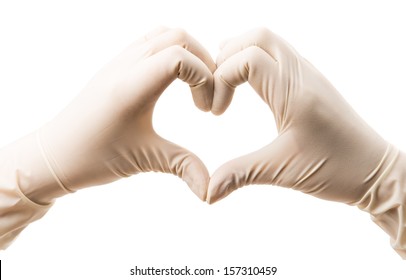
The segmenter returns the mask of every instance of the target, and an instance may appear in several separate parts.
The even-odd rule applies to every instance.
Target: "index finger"
[[[155,54],[169,47],[177,45],[185,49],[193,54],[206,64],[212,73],[216,70],[216,64],[207,50],[194,38],[182,29],[177,28],[175,29],[171,29],[164,32],[145,42],[145,46],[148,50],[150,56]]]
[[[224,42],[220,52],[217,58],[217,66],[219,66],[226,60],[230,57],[239,52],[250,47],[256,47],[260,48],[273,57],[273,59],[277,61],[281,60],[285,57],[290,53],[294,52],[293,48],[286,42],[280,37],[266,28],[257,28],[246,33],[242,35],[228,40]]]

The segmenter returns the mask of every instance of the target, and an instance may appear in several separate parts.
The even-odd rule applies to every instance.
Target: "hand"
[[[231,161],[220,167],[213,175],[210,181],[207,200],[211,203],[223,198],[240,187],[251,184],[272,184],[287,187],[325,199],[352,204],[359,203],[393,160],[397,152],[360,118],[335,89],[308,61],[303,58],[289,45],[278,36],[266,29],[259,29],[229,40],[225,43],[217,59],[218,68],[214,74],[215,87],[212,112],[216,114],[224,113],[231,101],[235,87],[247,81],[272,110],[278,131],[278,136],[270,144],[258,151]]]
[[[153,130],[152,117],[155,104],[165,88],[178,77],[190,85],[195,105],[203,111],[209,111],[212,103],[213,89],[213,80],[212,73],[215,69],[215,65],[209,54],[197,41],[182,30],[159,28],[131,45],[100,71],[89,83],[78,97],[55,119],[40,130],[39,136],[43,152],[62,187],[71,192],[84,187],[103,184],[141,172],[156,171],[174,174],[185,180],[195,194],[204,201],[209,180],[208,170],[198,157],[185,149],[162,138]],[[44,199],[38,196],[37,200]]]

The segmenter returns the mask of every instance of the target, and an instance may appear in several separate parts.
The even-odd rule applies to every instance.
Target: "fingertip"
[[[211,198],[207,196],[206,198],[206,202],[210,205],[214,204],[216,201],[211,199]]]
[[[219,116],[223,114],[224,113],[224,109],[223,111],[219,111],[215,109],[211,109],[211,113],[216,116]]]
[[[150,167],[150,170],[173,174],[183,180],[189,187],[202,201],[206,200],[208,186],[210,178],[208,170],[200,158],[193,153],[184,148],[165,139],[157,135],[152,146],[156,147],[149,152],[153,156],[154,160],[150,160],[154,165]]]
[[[214,94],[211,108],[211,112],[215,115],[220,115],[224,113],[231,103],[234,93],[235,87],[234,87],[227,82],[219,72],[216,72],[214,76]]]
[[[235,184],[234,175],[230,173],[228,168],[223,166],[216,170],[210,180],[207,191],[207,196],[206,200],[209,204],[213,204],[226,197],[236,189]]]
[[[212,114],[216,116],[218,116],[222,115],[225,111],[227,109],[223,108],[219,108],[214,106],[212,106],[211,111]]]
[[[192,90],[192,94],[195,106],[200,110],[204,112],[209,112],[211,109],[212,105],[213,95],[212,90],[208,91],[207,89],[190,89]]]
[[[205,107],[207,106],[203,107],[199,107],[197,108],[203,112],[208,113],[206,112],[210,112],[210,107]]]
[[[184,179],[184,180],[195,195],[203,202],[207,200],[207,193],[209,181],[209,178],[207,177],[203,177],[205,178],[201,178],[195,179],[197,178],[190,180]]]
[[[190,85],[190,87],[192,94],[193,99],[195,104],[197,108],[204,112],[208,112],[211,110],[213,101],[213,96],[214,84],[213,80],[212,75],[208,75],[206,78],[202,79],[202,80],[199,84],[195,85]]]
[[[209,174],[207,169],[201,160],[194,155],[190,155],[187,166],[181,169],[185,171],[181,174],[177,175],[182,178],[187,184],[194,194],[202,201],[206,201],[207,197],[207,193],[210,179]]]
[[[206,202],[210,205],[211,205],[217,202],[221,199],[217,194],[216,196],[216,193],[212,191],[210,191],[210,187],[209,187],[206,197]]]

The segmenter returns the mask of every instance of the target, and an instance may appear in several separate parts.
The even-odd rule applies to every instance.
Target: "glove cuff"
[[[25,227],[32,222],[41,218],[49,209],[53,204],[54,188],[58,194],[60,191],[56,186],[55,180],[50,175],[42,159],[33,133],[0,150],[0,249],[6,249]],[[43,200],[49,203],[38,203],[28,198],[39,194],[44,196]]]
[[[359,202],[355,204],[359,207],[358,208],[371,214],[372,220],[384,230],[391,238],[391,244],[395,251],[404,259],[406,259],[406,155],[391,145],[389,145],[384,157],[377,169],[381,170],[380,175],[374,184]]]
[[[18,184],[5,185],[1,184],[0,187],[0,230],[0,250],[6,249],[23,230],[31,223],[43,217],[54,203],[44,204],[44,205],[33,202],[27,197],[23,193],[18,186]]]

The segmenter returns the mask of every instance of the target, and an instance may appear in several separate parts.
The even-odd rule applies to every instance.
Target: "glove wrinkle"
[[[406,155],[391,145],[388,145],[388,148],[382,160],[377,167],[372,173],[372,177],[376,176],[378,169],[380,174],[374,184],[359,202],[352,204],[358,206],[358,208],[371,214],[372,220],[386,232],[391,238],[391,244],[394,250],[404,259],[406,259],[406,211],[405,207],[406,203],[406,176],[403,169],[406,164]],[[367,182],[371,178],[366,178]]]

